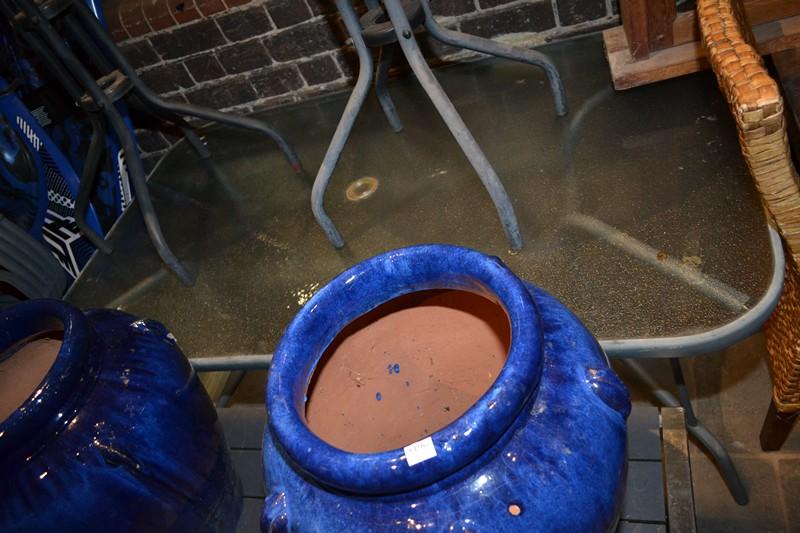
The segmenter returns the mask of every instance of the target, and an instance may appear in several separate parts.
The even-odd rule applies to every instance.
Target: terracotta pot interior
[[[47,331],[22,340],[0,352],[0,423],[4,421],[30,397],[42,381],[52,366],[62,345],[63,331]]]
[[[352,322],[335,338],[320,360],[307,390],[306,423],[316,435],[334,447],[354,453],[374,453],[403,447],[426,437],[457,419],[483,395],[496,379],[506,360],[510,343],[510,325],[504,308],[494,301],[470,292],[454,290],[418,291],[392,300]]]

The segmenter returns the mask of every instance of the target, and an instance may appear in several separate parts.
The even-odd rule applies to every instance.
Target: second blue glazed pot
[[[605,531],[613,529],[619,514],[626,469],[626,418],[631,408],[627,390],[611,369],[597,342],[575,316],[549,294],[520,280],[498,259],[467,249],[444,245],[424,245],[389,252],[359,264],[334,279],[309,300],[289,326],[277,348],[267,387],[269,423],[264,439],[264,464],[268,495],[262,517],[262,530],[311,532],[415,530],[492,532],[499,531]],[[400,295],[430,289],[452,289],[476,292],[502,305],[512,328],[507,361],[496,381],[462,416],[430,436],[436,456],[413,465],[402,448],[371,454],[350,453],[333,447],[311,433],[304,420],[307,386],[322,355],[339,332],[356,318]]]

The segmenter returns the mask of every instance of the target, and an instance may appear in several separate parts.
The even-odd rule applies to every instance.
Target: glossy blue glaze
[[[275,353],[267,389],[269,424],[264,437],[264,467],[269,491],[262,518],[263,531],[292,529],[299,532],[415,530],[452,531],[605,531],[615,526],[625,479],[625,420],[631,408],[627,390],[612,370],[597,342],[576,317],[550,295],[520,280],[497,258],[449,245],[424,245],[389,252],[359,264],[332,280],[306,304],[288,327]],[[507,362],[494,384],[462,417],[432,435],[437,456],[410,467],[402,448],[374,454],[355,454],[336,449],[314,436],[302,421],[306,389],[320,356],[339,331],[354,319],[399,295],[429,289],[461,289],[483,294],[501,303],[509,317],[512,338]]]
[[[84,532],[233,531],[241,508],[239,484],[231,466],[224,439],[212,404],[173,338],[160,323],[109,310],[93,310],[85,313],[60,301],[40,300],[23,303],[0,312],[0,353],[33,334],[64,327],[64,341],[53,366],[32,396],[0,426],[0,531],[79,531]]]

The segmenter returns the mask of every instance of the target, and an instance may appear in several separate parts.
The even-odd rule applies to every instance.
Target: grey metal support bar
[[[420,0],[425,12],[425,28],[432,36],[446,44],[529,64],[543,69],[546,73],[553,97],[557,115],[565,116],[568,111],[564,87],[557,69],[550,59],[543,53],[533,50],[513,46],[503,43],[447,29],[437,23],[430,8],[428,0]]]
[[[384,6],[392,23],[399,43],[413,71],[450,131],[475,170],[494,203],[512,250],[522,249],[523,242],[514,210],[509,197],[498,176],[430,69],[420,50],[409,21],[399,0],[384,0]]]
[[[395,133],[399,133],[403,130],[403,126],[390,95],[388,91],[387,83],[389,70],[391,66],[393,56],[394,44],[390,44],[380,48],[380,54],[375,81],[375,89],[377,97],[390,126]]]
[[[357,52],[360,66],[356,84],[351,94],[316,177],[312,189],[312,208],[313,214],[334,247],[341,249],[344,245],[344,240],[327,214],[324,209],[323,202],[326,189],[357,116],[366,98],[371,82],[373,65],[372,56],[361,34],[361,27],[357,16],[349,0],[336,0],[336,5],[340,12],[343,21],[351,37]]]
[[[683,407],[686,413],[686,427],[690,434],[710,453],[733,497],[739,505],[746,505],[749,500],[746,490],[728,452],[715,436],[695,417],[685,389],[682,372],[679,365],[676,377],[680,380],[677,384],[680,394],[685,397],[685,401],[679,400],[671,393],[667,391],[646,372],[637,361],[625,360],[624,363],[649,390],[662,405],[669,407]]]
[[[50,23],[30,0],[16,0],[29,19],[34,29],[39,32],[44,40],[88,94],[103,113],[120,140],[126,154],[137,154],[137,147],[126,125],[108,96],[65,43]],[[147,188],[143,167],[138,157],[130,157],[126,159],[130,170],[130,175],[147,231],[153,244],[162,260],[186,286],[191,286],[194,282],[193,278],[172,252],[165,240]]]
[[[102,118],[96,113],[88,113],[92,131],[91,138],[82,173],[75,202],[75,220],[79,229],[94,246],[104,254],[109,254],[111,250],[111,245],[91,228],[86,221],[86,212],[88,208],[100,161],[105,148],[106,132],[105,125]]]

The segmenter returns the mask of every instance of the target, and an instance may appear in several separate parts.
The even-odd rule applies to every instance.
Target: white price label
[[[404,447],[405,458],[410,467],[437,456],[435,447],[431,437],[427,437],[427,438]]]

